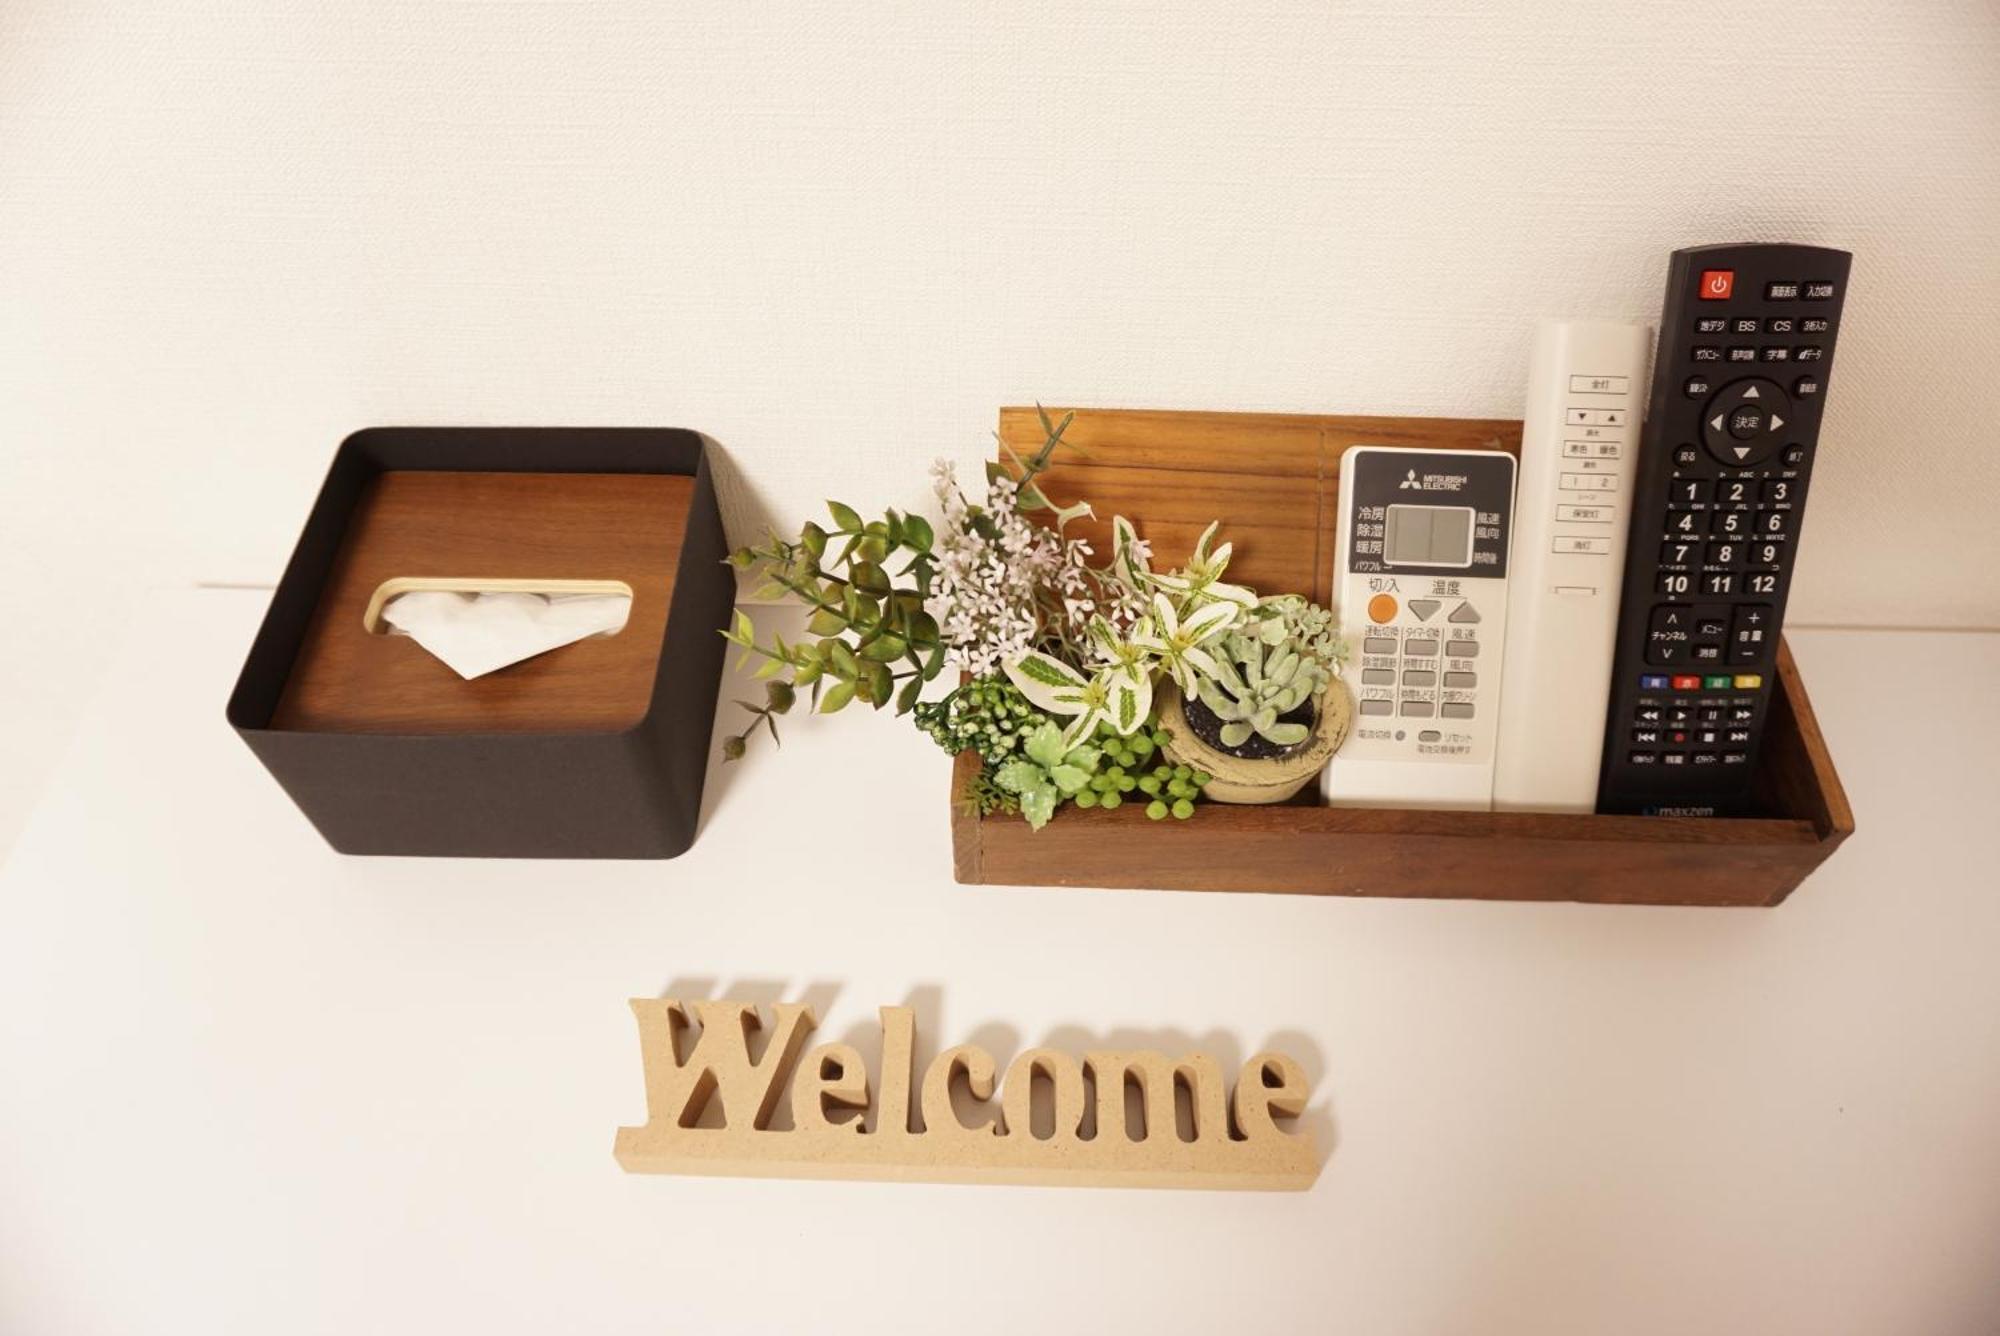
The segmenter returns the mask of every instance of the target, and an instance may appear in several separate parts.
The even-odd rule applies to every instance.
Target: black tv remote
[[[1750,815],[1761,737],[1776,683],[1775,660],[1851,263],[1847,252],[1795,245],[1742,244],[1682,249],[1672,255],[1635,490],[1598,800],[1599,812],[1705,816]]]

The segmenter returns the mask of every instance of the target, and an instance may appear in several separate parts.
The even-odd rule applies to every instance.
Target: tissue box
[[[357,854],[514,857],[669,858],[695,839],[734,584],[702,436],[683,429],[380,428],[360,431],[342,442],[229,701],[227,719],[335,850]],[[383,634],[368,615],[385,582],[421,579],[622,582],[634,592],[629,620],[617,635],[593,637],[466,682],[408,638]]]

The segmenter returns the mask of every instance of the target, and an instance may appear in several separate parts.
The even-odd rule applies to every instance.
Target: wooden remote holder
[[[1136,803],[1111,811],[1066,807],[1039,833],[1015,817],[980,818],[959,800],[979,768],[976,755],[960,755],[953,771],[952,816],[956,876],[970,883],[1765,907],[1779,903],[1854,830],[1853,817],[1789,650],[1780,645],[1778,683],[1757,776],[1764,816],[1728,819],[1327,808],[1307,792],[1295,804],[1261,807],[1203,804],[1190,821],[1150,822]],[[1217,518],[1235,549],[1228,576],[1268,594],[1297,591],[1330,602],[1341,455],[1361,443],[1519,452],[1519,421],[1079,410],[1064,439],[1083,449],[1059,451],[1044,486],[1059,504],[1088,499],[1100,519],[1075,523],[1069,531],[1108,552],[1110,516],[1123,513],[1153,545],[1156,568],[1183,561],[1204,525]],[[1038,450],[1044,436],[1036,409],[1014,408],[1000,412],[1000,442],[1022,458]]]

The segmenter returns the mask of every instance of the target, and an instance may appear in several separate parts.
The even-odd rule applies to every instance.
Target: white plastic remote
[[[1343,630],[1353,651],[1344,675],[1357,703],[1351,734],[1321,779],[1324,796],[1333,805],[1476,810],[1490,808],[1505,632],[1515,461],[1505,452],[1362,446],[1349,449],[1342,458],[1340,535],[1335,579]]]
[[[1616,322],[1544,322],[1537,330],[1530,366],[1516,502],[1511,601],[1504,671],[1509,693],[1500,713],[1492,805],[1499,810],[1591,813],[1596,805],[1643,404],[1648,381],[1649,326]]]

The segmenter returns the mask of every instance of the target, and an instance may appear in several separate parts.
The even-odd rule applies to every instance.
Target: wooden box
[[[1726,819],[1331,808],[1317,803],[1314,786],[1292,804],[1264,807],[1202,804],[1192,820],[1152,822],[1135,803],[1110,811],[1066,807],[1039,833],[1014,816],[980,819],[958,800],[979,766],[973,754],[959,756],[953,776],[952,817],[956,878],[973,883],[1763,907],[1780,903],[1854,828],[1851,813],[1790,652],[1780,646],[1778,684],[1757,775],[1762,817]],[[1519,452],[1519,421],[1079,410],[1065,438],[1084,449],[1060,452],[1045,487],[1058,505],[1087,498],[1101,518],[1071,528],[1107,551],[1109,517],[1124,513],[1154,545],[1156,568],[1178,564],[1211,518],[1235,546],[1229,577],[1268,593],[1299,591],[1330,603],[1341,453],[1360,443]],[[1000,441],[1025,458],[1044,438],[1035,409],[1005,409],[1000,416]]]
[[[694,840],[734,585],[701,436],[687,430],[402,428],[364,430],[343,441],[227,708],[230,722],[333,847],[344,853],[529,857],[674,857]],[[586,639],[467,682],[407,637],[382,634],[375,612],[387,588],[411,579],[536,584],[583,581],[630,589],[631,614],[617,634]]]

